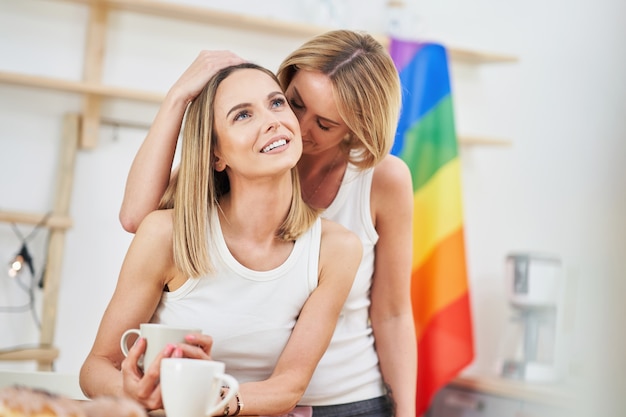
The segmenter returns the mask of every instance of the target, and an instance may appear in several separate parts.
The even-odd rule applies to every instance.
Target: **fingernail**
[[[174,349],[175,347],[175,346],[171,344],[167,344],[164,350],[164,354],[166,355],[170,355]]]
[[[192,334],[188,334],[190,335],[186,335],[185,338],[188,341],[196,341],[197,339],[196,335]]]

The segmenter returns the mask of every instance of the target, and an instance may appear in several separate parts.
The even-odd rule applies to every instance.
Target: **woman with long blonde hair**
[[[80,385],[87,396],[124,395],[139,401],[148,409],[162,408],[159,384],[159,363],[163,357],[185,357],[217,360],[226,363],[226,371],[241,383],[237,398],[218,415],[275,415],[289,412],[299,403],[319,360],[327,348],[343,305],[352,285],[362,254],[361,244],[357,236],[339,224],[320,218],[317,211],[302,200],[296,166],[302,151],[302,142],[298,123],[275,76],[269,71],[253,64],[241,64],[223,69],[214,74],[188,108],[184,125],[180,169],[162,203],[163,208],[147,215],[139,226],[123,264],[115,291],[102,320],[94,345],[81,369]],[[145,352],[146,340],[138,339],[126,359],[118,347],[122,332],[145,322],[155,322],[203,329],[201,334],[187,335],[186,343],[168,346],[142,371],[138,365],[140,355]]]

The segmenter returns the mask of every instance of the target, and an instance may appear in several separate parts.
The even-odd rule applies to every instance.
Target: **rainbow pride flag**
[[[392,152],[407,163],[412,173],[414,196],[412,282],[411,292],[418,347],[418,373],[416,403],[418,417],[426,412],[435,394],[474,359],[473,336],[465,253],[460,167],[446,50],[442,45],[391,39],[390,53],[400,74],[403,91],[402,112]]]

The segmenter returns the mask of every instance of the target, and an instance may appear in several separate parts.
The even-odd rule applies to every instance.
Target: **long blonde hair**
[[[197,277],[210,273],[213,269],[210,253],[211,231],[220,224],[212,224],[213,214],[219,207],[219,198],[230,191],[230,184],[226,172],[214,170],[215,157],[214,150],[218,139],[214,124],[214,102],[217,89],[221,82],[238,69],[256,69],[267,74],[278,83],[277,77],[270,71],[253,63],[245,63],[225,68],[212,77],[200,94],[192,101],[186,112],[182,135],[181,161],[177,175],[173,176],[158,208],[173,208],[174,214],[173,241],[174,259],[177,267],[188,276]],[[320,212],[306,204],[302,199],[299,178],[295,166],[291,169],[292,197],[289,211],[283,223],[277,230],[276,235],[279,240],[292,241],[309,229]]]
[[[328,76],[332,84],[339,113],[351,132],[350,137],[344,145],[344,150],[353,164],[361,168],[372,167],[388,154],[393,143],[401,106],[401,88],[398,73],[390,56],[383,46],[369,34],[347,30],[334,30],[317,36],[306,42],[283,61],[278,71],[278,78],[285,91],[300,69],[319,72]]]

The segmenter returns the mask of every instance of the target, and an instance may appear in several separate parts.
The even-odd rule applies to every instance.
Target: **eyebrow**
[[[231,113],[243,108],[249,107],[253,104],[249,102],[243,102],[245,103],[240,103],[234,106],[228,111],[226,116],[229,117]],[[284,94],[280,91],[274,91],[270,93],[269,93],[266,98],[268,99],[272,99],[274,97],[278,95],[284,96]]]
[[[318,118],[330,124],[337,126],[339,126],[341,123],[335,121],[319,115],[316,115]],[[301,96],[297,88],[297,87],[294,86],[293,89],[297,98],[301,101],[303,101]]]

